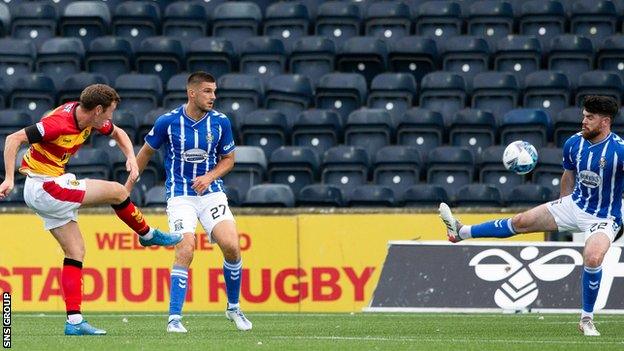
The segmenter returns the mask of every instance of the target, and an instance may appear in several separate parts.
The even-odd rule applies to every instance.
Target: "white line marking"
[[[384,341],[395,342],[399,341],[404,342],[420,342],[445,343],[449,342],[462,343],[473,343],[510,344],[516,343],[521,344],[578,344],[589,345],[593,344],[612,345],[624,345],[624,341],[577,341],[555,340],[547,340],[495,339],[464,339],[452,338],[454,339],[442,338],[437,339],[431,338],[424,338],[420,337],[416,338],[396,337],[373,337],[369,336],[365,337],[353,337],[331,336],[271,336],[270,339],[287,340],[297,339],[304,340],[322,340],[345,341]]]

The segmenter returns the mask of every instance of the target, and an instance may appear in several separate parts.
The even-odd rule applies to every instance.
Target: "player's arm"
[[[235,159],[235,151],[232,151],[226,154],[221,154],[219,160],[213,169],[202,176],[194,178],[192,188],[199,194],[203,194],[210,185],[215,180],[224,176],[234,167]]]
[[[561,178],[561,184],[560,197],[564,197],[572,193],[574,188],[575,178],[575,172],[572,170],[565,169]]]
[[[134,153],[133,146],[126,132],[122,129],[118,127],[113,125],[113,130],[110,136],[116,141],[118,146],[126,157],[126,169],[129,173],[128,180],[131,180],[133,183],[138,177],[139,173],[136,159]]]
[[[11,134],[5,139],[4,155],[5,175],[4,180],[0,186],[0,199],[1,199],[9,195],[14,186],[14,175],[17,152],[22,144],[30,142],[25,129],[20,130]],[[41,136],[39,133],[39,139]]]
[[[136,160],[138,175],[142,173],[146,167],[149,161],[156,151],[156,150],[151,147],[148,143],[144,143],[138,154],[136,156]],[[126,189],[131,192],[136,179],[132,180],[129,177],[125,184]]]

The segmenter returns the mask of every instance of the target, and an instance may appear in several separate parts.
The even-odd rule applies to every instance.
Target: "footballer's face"
[[[191,102],[200,110],[205,113],[213,109],[214,103],[216,99],[216,82],[202,82],[193,87],[189,88],[189,97]]]
[[[604,115],[589,112],[583,109],[582,132],[583,137],[588,140],[591,140],[597,137],[605,130],[609,128],[610,118]]]
[[[109,107],[105,109],[100,105],[96,106],[94,110],[94,121],[93,126],[98,129],[103,127],[106,122],[112,120],[113,114],[117,106],[117,102],[113,101]]]

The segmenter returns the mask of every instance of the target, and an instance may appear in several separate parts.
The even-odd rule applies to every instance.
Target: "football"
[[[503,155],[503,163],[506,169],[520,175],[526,174],[532,171],[536,166],[538,158],[538,154],[536,148],[531,144],[525,141],[518,140],[511,143],[505,148]]]

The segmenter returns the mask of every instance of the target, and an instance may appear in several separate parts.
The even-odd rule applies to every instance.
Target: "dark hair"
[[[203,71],[198,71],[191,73],[187,80],[187,86],[189,85],[193,85],[198,84],[204,82],[212,83],[216,82],[215,78],[211,75],[210,74]]]
[[[101,105],[106,110],[114,102],[119,103],[121,99],[117,92],[111,87],[107,85],[103,84],[94,84],[86,87],[81,93],[79,100],[81,107],[88,111],[93,110],[96,106]]]
[[[619,110],[618,102],[614,98],[610,96],[589,95],[584,97],[583,103],[583,107],[587,112],[591,113],[604,115],[610,117],[612,123]]]

